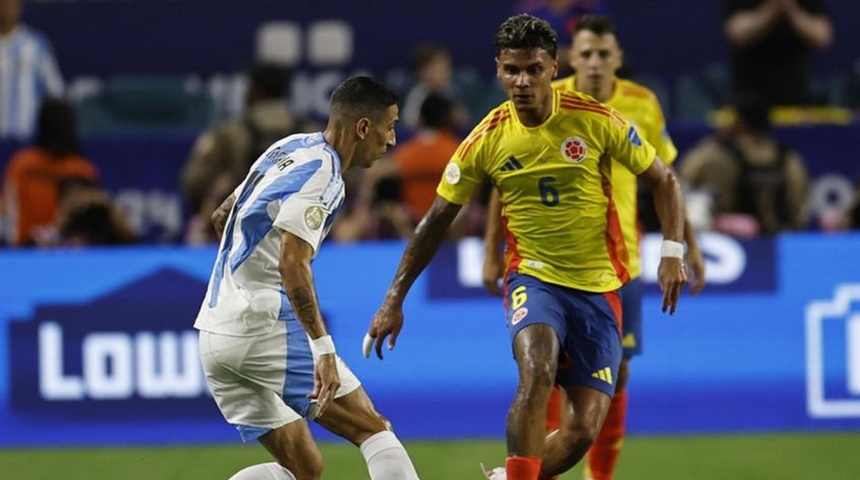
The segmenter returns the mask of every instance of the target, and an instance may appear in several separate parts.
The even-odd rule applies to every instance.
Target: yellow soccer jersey
[[[611,99],[606,102],[634,124],[638,132],[655,147],[658,157],[667,164],[671,164],[677,158],[677,150],[666,130],[666,122],[657,97],[650,89],[629,80],[617,79]],[[626,169],[615,167],[612,176],[613,196],[619,216],[625,244],[629,253],[629,263],[628,268],[631,278],[637,278],[641,272],[640,248],[639,248],[641,233],[638,220],[637,194],[638,182],[634,175]],[[575,91],[575,75],[553,82],[553,88],[563,91]]]
[[[448,165],[436,192],[451,203],[466,204],[476,186],[488,175],[499,189],[503,206],[502,220],[507,240],[506,261],[507,271],[528,274],[546,282],[593,292],[604,292],[616,289],[629,279],[627,254],[610,185],[614,158],[622,165],[636,174],[645,171],[655,159],[655,149],[640,137],[634,127],[613,109],[577,92],[554,92],[552,115],[539,127],[527,127],[521,124],[511,102],[506,102],[489,113],[461,144]]]

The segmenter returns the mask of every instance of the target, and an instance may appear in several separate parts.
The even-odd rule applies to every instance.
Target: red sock
[[[561,414],[561,394],[559,385],[554,385],[551,391],[547,406],[546,421],[546,428],[548,433],[560,428]]]
[[[540,458],[534,457],[510,456],[506,459],[505,465],[507,480],[539,480],[541,462]]]
[[[598,480],[611,480],[613,475],[625,433],[625,424],[628,397],[626,390],[616,393],[611,403],[607,416],[595,442],[590,449],[587,456],[586,476]]]

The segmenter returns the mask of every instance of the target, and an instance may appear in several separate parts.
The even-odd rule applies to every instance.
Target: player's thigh
[[[391,429],[390,422],[376,411],[372,402],[364,389],[359,387],[344,395],[336,398],[329,406],[323,415],[315,418],[316,422],[330,431],[358,446],[375,433]]]
[[[602,392],[611,397],[615,391],[622,354],[620,328],[621,301],[617,292],[594,293],[568,289],[564,300],[567,313],[567,336],[564,340],[562,347],[568,361],[560,364],[556,382],[565,387],[574,386],[583,386]]]
[[[301,419],[301,414],[286,405],[283,398],[284,382],[287,377],[286,346],[286,336],[283,330],[271,334],[255,337],[237,337],[201,332],[199,344],[201,361],[208,385],[215,401],[227,422],[237,427],[243,440],[248,441],[256,439],[272,430]]]
[[[505,294],[506,323],[514,350],[515,356],[521,369],[526,358],[522,358],[526,353],[537,360],[555,365],[558,359],[558,346],[567,335],[566,314],[555,287],[527,275],[513,274],[507,278]],[[529,328],[535,325],[549,326],[556,337],[545,338],[547,331],[543,328]],[[525,332],[523,339],[519,336]],[[543,358],[551,354],[551,357]]]
[[[624,285],[620,290],[622,301],[623,320],[622,323],[622,337],[623,355],[626,360],[642,353],[643,343],[643,335],[642,312],[643,285],[640,278],[636,278]]]

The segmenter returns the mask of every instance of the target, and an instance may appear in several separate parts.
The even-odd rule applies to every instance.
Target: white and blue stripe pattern
[[[47,96],[63,96],[64,84],[55,60],[52,46],[42,34],[23,25],[16,28],[10,35],[0,38],[0,138],[10,138],[25,141],[31,139],[34,133],[38,111],[43,98]]]
[[[311,244],[316,252],[330,228],[337,212],[344,202],[344,185],[339,157],[321,133],[292,135],[276,143],[256,161],[247,177],[236,190],[236,199],[227,221],[210,282],[207,296],[195,326],[206,331],[235,335],[251,335],[265,328],[260,309],[264,308],[264,318],[286,320],[295,318],[283,288],[277,266],[280,258],[280,229],[286,230]],[[307,221],[306,215],[311,209],[321,209],[324,215],[322,224]]]

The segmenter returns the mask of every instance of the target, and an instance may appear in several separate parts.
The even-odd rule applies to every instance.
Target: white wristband
[[[684,244],[679,242],[668,240],[663,240],[661,248],[661,257],[679,258],[679,259],[683,258],[684,254]]]
[[[313,340],[313,343],[318,355],[333,354],[336,352],[334,344],[332,339],[330,335],[326,335]]]

